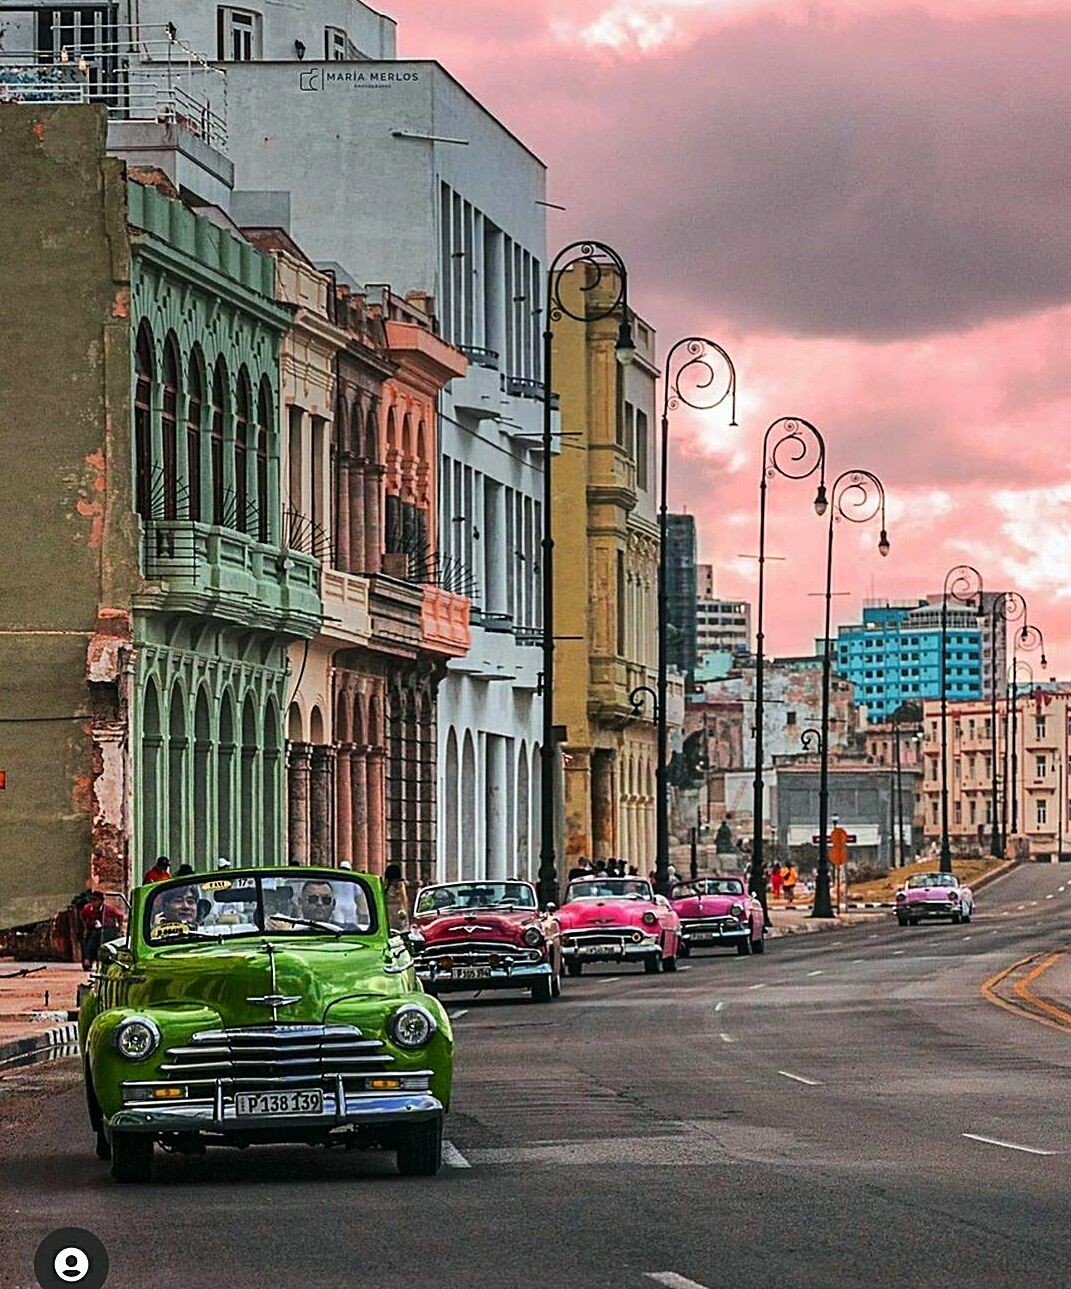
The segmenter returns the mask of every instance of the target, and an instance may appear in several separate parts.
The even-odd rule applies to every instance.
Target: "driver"
[[[199,890],[195,885],[185,885],[168,889],[161,893],[156,901],[157,911],[153,924],[158,926],[170,923],[180,923],[193,930],[197,929],[201,926]]]
[[[311,879],[304,882],[299,893],[298,906],[298,916],[307,920],[323,922],[332,922],[337,900],[332,885],[329,881],[321,879]]]

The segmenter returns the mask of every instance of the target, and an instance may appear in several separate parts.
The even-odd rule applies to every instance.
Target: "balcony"
[[[509,376],[503,378],[504,396],[502,401],[500,427],[505,434],[537,452],[542,452],[544,383],[524,377]],[[552,452],[555,456],[561,452],[561,419],[559,394],[551,393],[551,418]]]
[[[499,368],[499,356],[496,351],[470,346],[461,346],[461,351],[468,360],[467,374],[451,383],[451,393],[455,408],[468,413],[478,419],[498,419],[503,413],[502,383]]]
[[[322,577],[323,609],[324,617],[323,636],[352,645],[368,643],[372,634],[372,618],[370,604],[370,585],[367,577],[325,568]]]
[[[509,681],[515,689],[537,690],[542,656],[539,651],[518,643],[512,621],[499,615],[490,616],[489,623],[486,615],[472,617],[471,646],[464,656],[454,658],[449,665],[450,672],[490,682]]]
[[[228,528],[189,521],[153,519],[143,522],[143,572],[149,584],[139,599],[143,606],[163,612],[182,612],[223,619],[247,627],[264,629],[299,638],[316,636],[321,624],[320,561],[311,555],[258,541],[254,536]]]
[[[463,656],[469,651],[472,641],[472,634],[470,622],[470,601],[464,597],[434,586],[424,586],[423,593],[422,628],[425,648],[430,652],[453,658]]]

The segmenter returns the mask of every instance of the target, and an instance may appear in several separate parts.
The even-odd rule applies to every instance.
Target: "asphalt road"
[[[48,1230],[73,1224],[97,1233],[110,1251],[112,1289],[352,1287],[356,1289],[615,1289],[831,1286],[1068,1286],[1071,1277],[1071,1036],[1011,1014],[981,999],[980,984],[1027,953],[1071,944],[1071,865],[1022,868],[980,894],[973,924],[900,930],[887,916],[867,925],[775,941],[763,958],[703,955],[673,978],[605,968],[570,982],[559,1004],[456,999],[459,1074],[455,1112],[448,1123],[452,1164],[435,1180],[401,1179],[387,1160],[306,1149],[211,1153],[201,1161],[163,1158],[151,1188],[116,1187],[93,1155],[74,1062],[35,1067],[0,1081],[0,1283],[33,1287],[32,1252]]]

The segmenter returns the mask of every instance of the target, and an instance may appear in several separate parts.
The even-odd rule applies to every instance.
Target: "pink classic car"
[[[647,973],[676,970],[680,943],[680,920],[668,901],[656,895],[649,880],[634,877],[616,878],[595,876],[574,879],[569,885],[558,918],[561,928],[563,954],[568,974],[578,976],[589,961],[642,962]]]
[[[709,947],[735,947],[739,955],[764,953],[765,920],[761,903],[747,892],[744,882],[739,877],[719,876],[702,876],[694,880],[678,882],[670,891],[670,900],[681,921],[682,956],[686,956],[693,950]]]
[[[921,919],[948,918],[955,924],[970,922],[974,909],[972,892],[952,873],[938,872],[915,873],[908,878],[903,888],[897,892],[895,899],[896,918],[900,926],[917,925]]]
[[[477,881],[440,884],[423,888],[417,899],[409,937],[418,975],[426,991],[433,994],[494,989],[528,990],[535,1002],[547,1002],[561,994],[562,952],[557,918],[539,911],[535,888],[527,881]]]

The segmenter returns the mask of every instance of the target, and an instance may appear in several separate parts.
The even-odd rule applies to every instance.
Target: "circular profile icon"
[[[109,1262],[104,1245],[94,1234],[78,1228],[63,1228],[48,1235],[38,1247],[34,1261],[35,1276],[42,1289],[59,1289],[63,1286],[76,1286],[80,1289],[102,1289],[108,1276]]]

